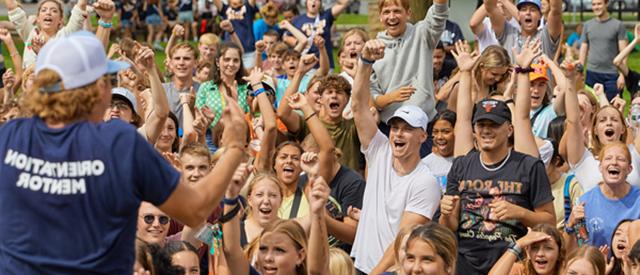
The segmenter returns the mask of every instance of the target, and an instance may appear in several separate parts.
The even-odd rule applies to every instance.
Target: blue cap
[[[538,9],[539,10],[541,10],[541,0],[518,0],[516,7],[519,9],[520,9],[522,5],[527,4],[527,3],[535,5]]]

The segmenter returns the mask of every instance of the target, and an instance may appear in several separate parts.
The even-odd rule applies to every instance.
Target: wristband
[[[526,68],[520,67],[515,67],[515,72],[519,74],[527,74],[535,71],[534,70],[534,69],[529,66],[530,67],[524,67]]]
[[[360,57],[360,61],[361,60],[363,64],[368,65],[373,65],[375,62],[375,60],[369,60],[365,58],[361,55]]]
[[[231,34],[229,35],[233,35],[235,32],[235,30],[233,30],[227,33]]]
[[[262,87],[257,89],[253,92],[252,96],[255,97],[256,97],[261,94],[265,92],[265,89]]]
[[[569,234],[573,234],[575,233],[575,229],[572,227],[565,225],[564,229],[564,233],[565,232]]]
[[[576,66],[576,68],[577,72],[582,73],[584,72],[584,65],[579,63]]]
[[[106,22],[100,19],[99,21],[98,19],[98,25],[104,28],[110,28],[112,27],[112,23],[108,22]]]
[[[521,247],[516,243],[514,242],[515,243],[511,243],[508,248],[508,251],[515,254],[519,260],[522,260],[524,258],[523,255],[523,251]]]
[[[231,199],[225,198],[227,197],[223,198],[223,203],[226,205],[231,205],[229,206],[235,205],[237,204],[239,200],[239,196],[234,197],[236,198]]]
[[[314,112],[305,118],[305,122],[306,122],[310,119],[315,115],[317,115],[317,112],[314,111]]]

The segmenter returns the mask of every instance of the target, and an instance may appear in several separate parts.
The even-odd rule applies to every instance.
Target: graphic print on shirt
[[[306,23],[302,25],[301,31],[308,37],[314,34],[314,29],[315,31],[315,35],[321,35],[324,33],[324,29],[326,25],[326,20],[324,19],[320,19],[322,20],[317,20],[317,25],[314,21],[314,23]]]
[[[238,11],[235,11],[235,10],[231,8],[227,9],[226,14],[226,18],[229,20],[243,20],[246,13],[246,6],[242,6]]]
[[[479,239],[486,240],[491,242],[496,241],[502,241],[515,242],[519,234],[515,230],[518,226],[516,220],[498,221],[490,206],[493,202],[506,201],[517,206],[517,203],[513,199],[514,196],[521,196],[523,193],[523,184],[520,182],[495,180],[463,180],[459,182],[459,189],[462,193],[461,204],[462,208],[461,214],[459,234],[460,238]]]
[[[103,174],[105,170],[105,164],[100,160],[88,160],[76,161],[52,162],[37,158],[31,157],[25,154],[9,149],[5,155],[4,164],[21,171],[15,186],[21,188],[28,189],[32,191],[55,195],[73,195],[86,193],[86,185],[85,178],[91,176],[95,177]]]

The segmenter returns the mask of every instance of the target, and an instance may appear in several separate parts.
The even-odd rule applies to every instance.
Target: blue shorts
[[[608,100],[610,101],[617,95],[621,92],[617,87],[617,83],[618,73],[609,74],[611,73],[600,73],[587,70],[586,75],[585,83],[591,87],[593,87],[597,82],[603,85]]]
[[[146,24],[154,26],[158,26],[162,24],[162,18],[157,14],[154,14],[146,16],[145,21]]]
[[[128,28],[132,26],[132,21],[129,19],[121,19],[120,22],[121,27],[126,28]]]
[[[178,15],[178,22],[183,23],[189,23],[194,22],[194,16],[193,11],[180,11]]]

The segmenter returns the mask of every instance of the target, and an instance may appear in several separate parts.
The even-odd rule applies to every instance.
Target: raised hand
[[[317,175],[319,171],[319,161],[318,156],[316,153],[312,152],[306,152],[302,154],[301,159],[300,165],[303,171],[305,171],[309,176],[310,177]]]
[[[373,39],[366,42],[362,50],[362,58],[366,59],[367,60],[373,61],[382,59],[384,56],[385,45],[382,41],[377,39]]]
[[[0,41],[4,42],[6,44],[11,43],[13,42],[11,34],[6,28],[0,28]]]
[[[249,164],[245,163],[241,163],[236,169],[232,177],[231,182],[227,189],[225,197],[230,198],[234,198],[238,196],[242,188],[246,182],[246,180],[253,168]]]
[[[282,20],[279,24],[279,26],[281,29],[285,29],[285,30],[291,27],[291,26],[290,22],[286,20]]]
[[[185,31],[184,27],[180,24],[177,24],[173,27],[172,31],[172,35],[176,36],[177,37],[184,37]]]
[[[584,209],[585,202],[583,202],[579,204],[574,206],[573,208],[566,226],[571,227],[573,227],[578,221],[583,219],[585,218]]]
[[[298,66],[298,70],[299,70],[304,74],[305,74],[311,70],[316,64],[318,62],[318,58],[313,54],[306,54],[301,57]]]
[[[349,206],[347,211],[347,215],[352,219],[356,221],[359,221],[360,219],[361,209],[355,207]]]
[[[38,54],[41,48],[45,45],[48,40],[48,39],[45,34],[40,33],[42,34],[38,34],[32,38],[31,43],[31,49],[37,54]]]
[[[622,113],[624,113],[624,108],[626,104],[626,100],[625,100],[618,95],[611,100],[611,105],[617,109]]]
[[[548,240],[552,240],[551,236],[548,235],[542,232],[534,231],[530,229],[529,227],[528,232],[525,236],[521,238],[516,241],[517,245],[521,247],[522,248],[527,247],[535,243]]]
[[[176,170],[180,170],[182,169],[182,165],[178,155],[172,152],[163,152],[162,155]]]
[[[538,39],[531,41],[531,37],[529,37],[524,44],[520,52],[521,53],[516,53],[516,47],[512,48],[513,56],[514,54],[516,64],[520,67],[523,68],[529,67],[534,59],[542,53],[541,48],[541,41]]]
[[[117,43],[113,43],[110,47],[108,51],[107,57],[109,58],[113,58],[116,54],[121,55],[120,53],[121,49],[119,44]]]
[[[325,45],[325,41],[323,37],[320,35],[316,35],[313,40],[313,44],[319,49],[324,49]]]
[[[256,52],[263,53],[266,49],[266,45],[263,40],[257,40],[255,44]]]
[[[96,13],[100,18],[103,21],[110,23],[115,12],[115,5],[112,0],[97,0],[99,1],[93,3],[93,7]]]
[[[477,51],[471,52],[471,48],[467,41],[461,40],[455,43],[455,49],[450,52],[454,57],[456,61],[460,71],[471,71],[475,64],[477,59],[480,57]]]
[[[308,199],[311,212],[316,214],[320,214],[324,210],[330,193],[330,189],[327,184],[325,180],[321,177],[317,177],[309,181],[311,185],[311,190],[310,195]]]
[[[248,126],[244,118],[244,113],[235,100],[225,93],[222,93],[227,103],[226,107],[224,109],[222,114],[224,127],[222,138],[223,145],[228,148],[236,147],[241,148],[245,148],[246,142],[247,130]]]
[[[229,19],[228,19],[220,22],[220,25],[219,25],[222,30],[228,33],[233,33],[234,31],[233,25]]]
[[[155,67],[154,51],[151,48],[147,47],[141,47],[138,51],[135,56],[135,63],[137,64],[141,64],[146,71],[147,69],[147,72],[151,72]]]
[[[251,71],[249,75],[242,78],[253,86],[261,84],[264,76],[263,70],[257,67],[254,67]]]
[[[301,110],[304,106],[309,105],[305,96],[299,93],[295,93],[288,98],[289,105],[292,109]]]
[[[12,92],[14,87],[16,83],[16,78],[12,68],[8,68],[4,74],[2,75],[2,79],[5,89],[6,92],[7,90],[10,94]]]

